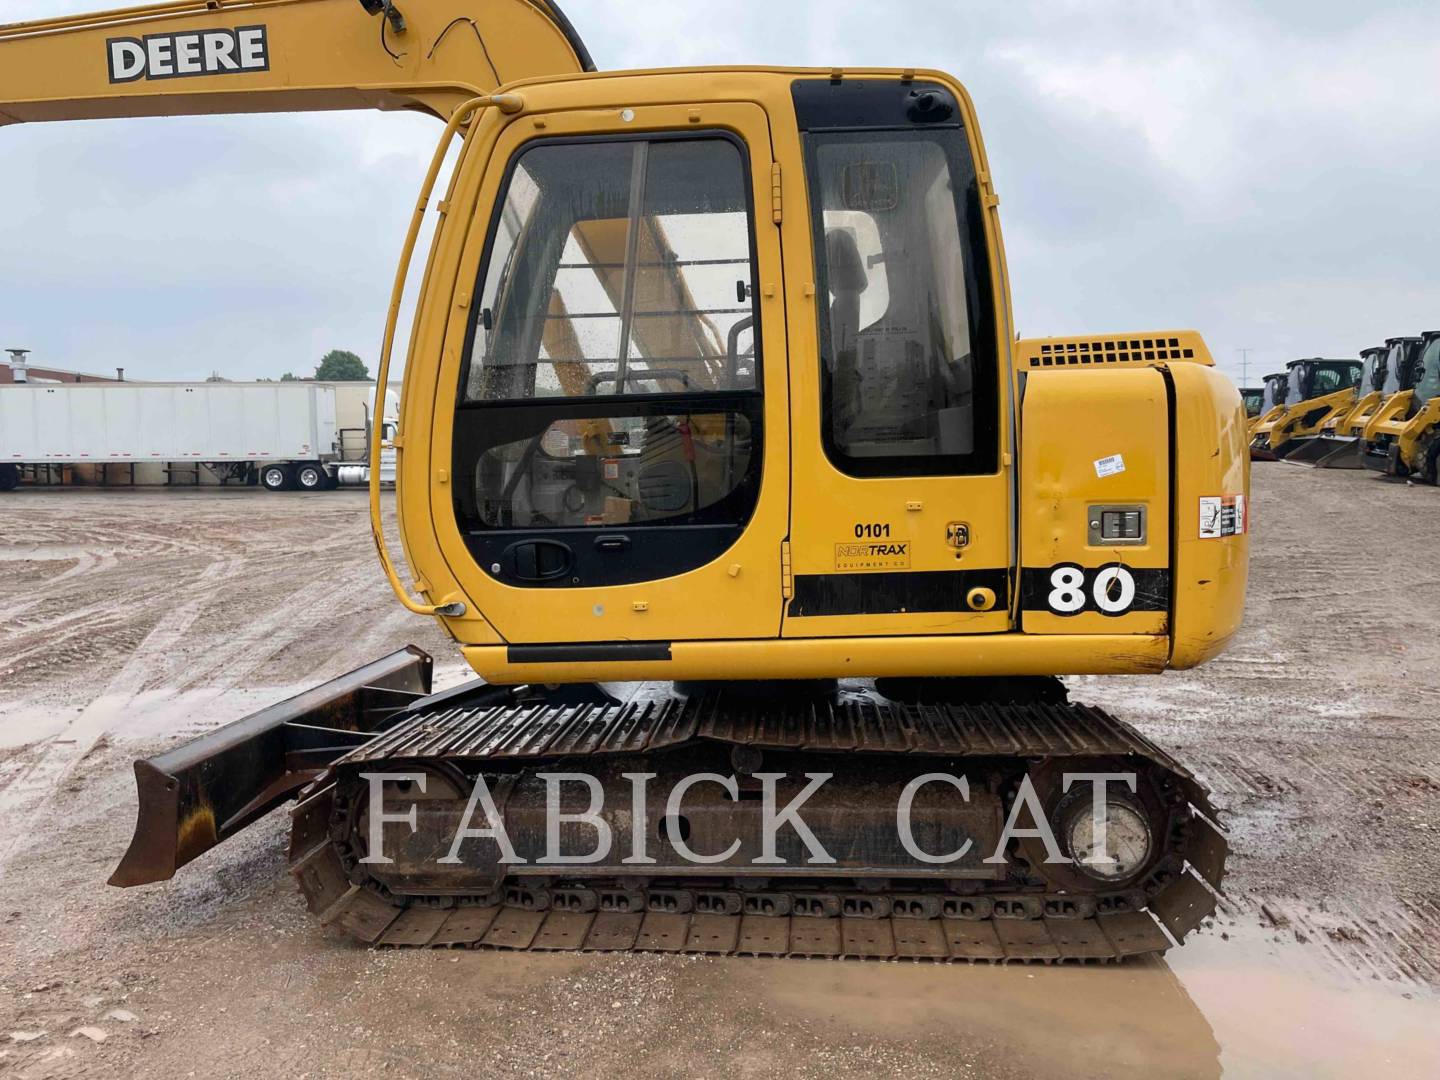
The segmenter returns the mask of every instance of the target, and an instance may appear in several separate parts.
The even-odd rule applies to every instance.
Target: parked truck
[[[178,464],[206,468],[223,482],[256,483],[269,490],[323,490],[339,486],[342,460],[334,386],[304,382],[200,382],[0,386],[0,492],[18,487],[24,466]]]

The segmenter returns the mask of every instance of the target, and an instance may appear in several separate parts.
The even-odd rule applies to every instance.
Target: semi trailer
[[[57,385],[25,384],[0,387],[0,492],[17,488],[27,467],[160,465],[166,468],[204,468],[223,483],[257,484],[271,491],[332,489],[342,482],[367,483],[368,445],[363,459],[346,454],[345,431],[337,425],[336,388],[330,384],[294,382],[101,383]],[[398,399],[387,391],[387,422],[398,413]],[[373,393],[366,408],[365,437],[373,427]],[[393,421],[384,430],[393,434]]]

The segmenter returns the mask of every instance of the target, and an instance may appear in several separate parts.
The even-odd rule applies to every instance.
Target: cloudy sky
[[[1192,326],[1202,330],[1219,362],[1239,376],[1240,349],[1249,348],[1251,379],[1299,355],[1347,356],[1387,336],[1440,326],[1440,5],[1430,0],[1279,0],[1187,2],[1086,0],[952,0],[907,4],[819,0],[570,0],[563,4],[602,68],[728,63],[931,66],[957,73],[976,99],[999,190],[1019,325],[1026,335]],[[423,118],[375,113],[145,120],[0,128],[0,346],[29,346],[37,363],[102,372],[121,365],[137,378],[254,377],[309,371],[328,348],[351,348],[373,363],[406,216],[440,126]],[[0,18],[20,20],[90,9],[87,0],[0,0]]]

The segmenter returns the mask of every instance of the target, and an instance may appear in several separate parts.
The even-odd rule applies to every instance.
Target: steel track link
[[[536,910],[504,903],[398,907],[363,886],[351,884],[334,845],[324,837],[292,860],[291,869],[311,909],[323,924],[375,947],[445,947],[547,951],[648,952],[771,957],[990,962],[1105,962],[1164,951],[1172,942],[1147,911],[1129,911],[1083,917],[983,918],[818,917],[690,912]],[[326,788],[297,810],[297,836],[313,840],[330,814],[333,789]]]
[[[1084,706],[914,706],[861,704],[739,709],[673,699],[659,704],[551,707],[519,706],[420,713],[346,756],[294,809],[289,869],[320,922],[373,947],[462,947],[544,951],[651,952],[783,957],[990,962],[1106,962],[1166,951],[1214,912],[1228,846],[1204,788],[1170,756],[1113,716]],[[338,798],[335,777],[341,768],[400,761],[474,761],[642,752],[700,740],[794,749],[963,756],[999,754],[1029,759],[1115,754],[1141,759],[1170,772],[1191,810],[1182,840],[1183,870],[1150,883],[1134,905],[1082,897],[1077,914],[1073,896],[953,897],[939,917],[885,917],[891,898],[880,897],[879,917],[821,916],[644,909],[663,905],[650,897],[671,890],[640,890],[639,910],[597,910],[594,900],[566,907],[546,890],[522,886],[493,896],[444,900],[449,906],[391,896],[364,883],[333,837]],[[787,910],[804,894],[766,892]]]

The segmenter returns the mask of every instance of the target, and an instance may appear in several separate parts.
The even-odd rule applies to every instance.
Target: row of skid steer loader
[[[1440,331],[1426,331],[1418,338],[1405,339],[1409,344],[1395,391],[1387,396],[1364,429],[1362,464],[1367,468],[1398,477],[1414,477],[1435,485],[1440,468]]]
[[[1261,416],[1251,429],[1251,460],[1276,460],[1285,456],[1297,440],[1316,433],[1323,424],[1354,404],[1356,387],[1361,375],[1360,361],[1313,358],[1291,361],[1284,376],[1284,397],[1282,402]],[[1267,375],[1267,385],[1276,377]]]
[[[1320,468],[1368,469],[1398,477],[1411,477],[1435,484],[1440,460],[1440,331],[1427,331],[1421,334],[1388,338],[1384,345],[1362,349],[1360,361],[1296,360],[1289,365],[1287,376],[1267,375],[1261,412],[1250,423],[1252,460],[1278,460]]]

